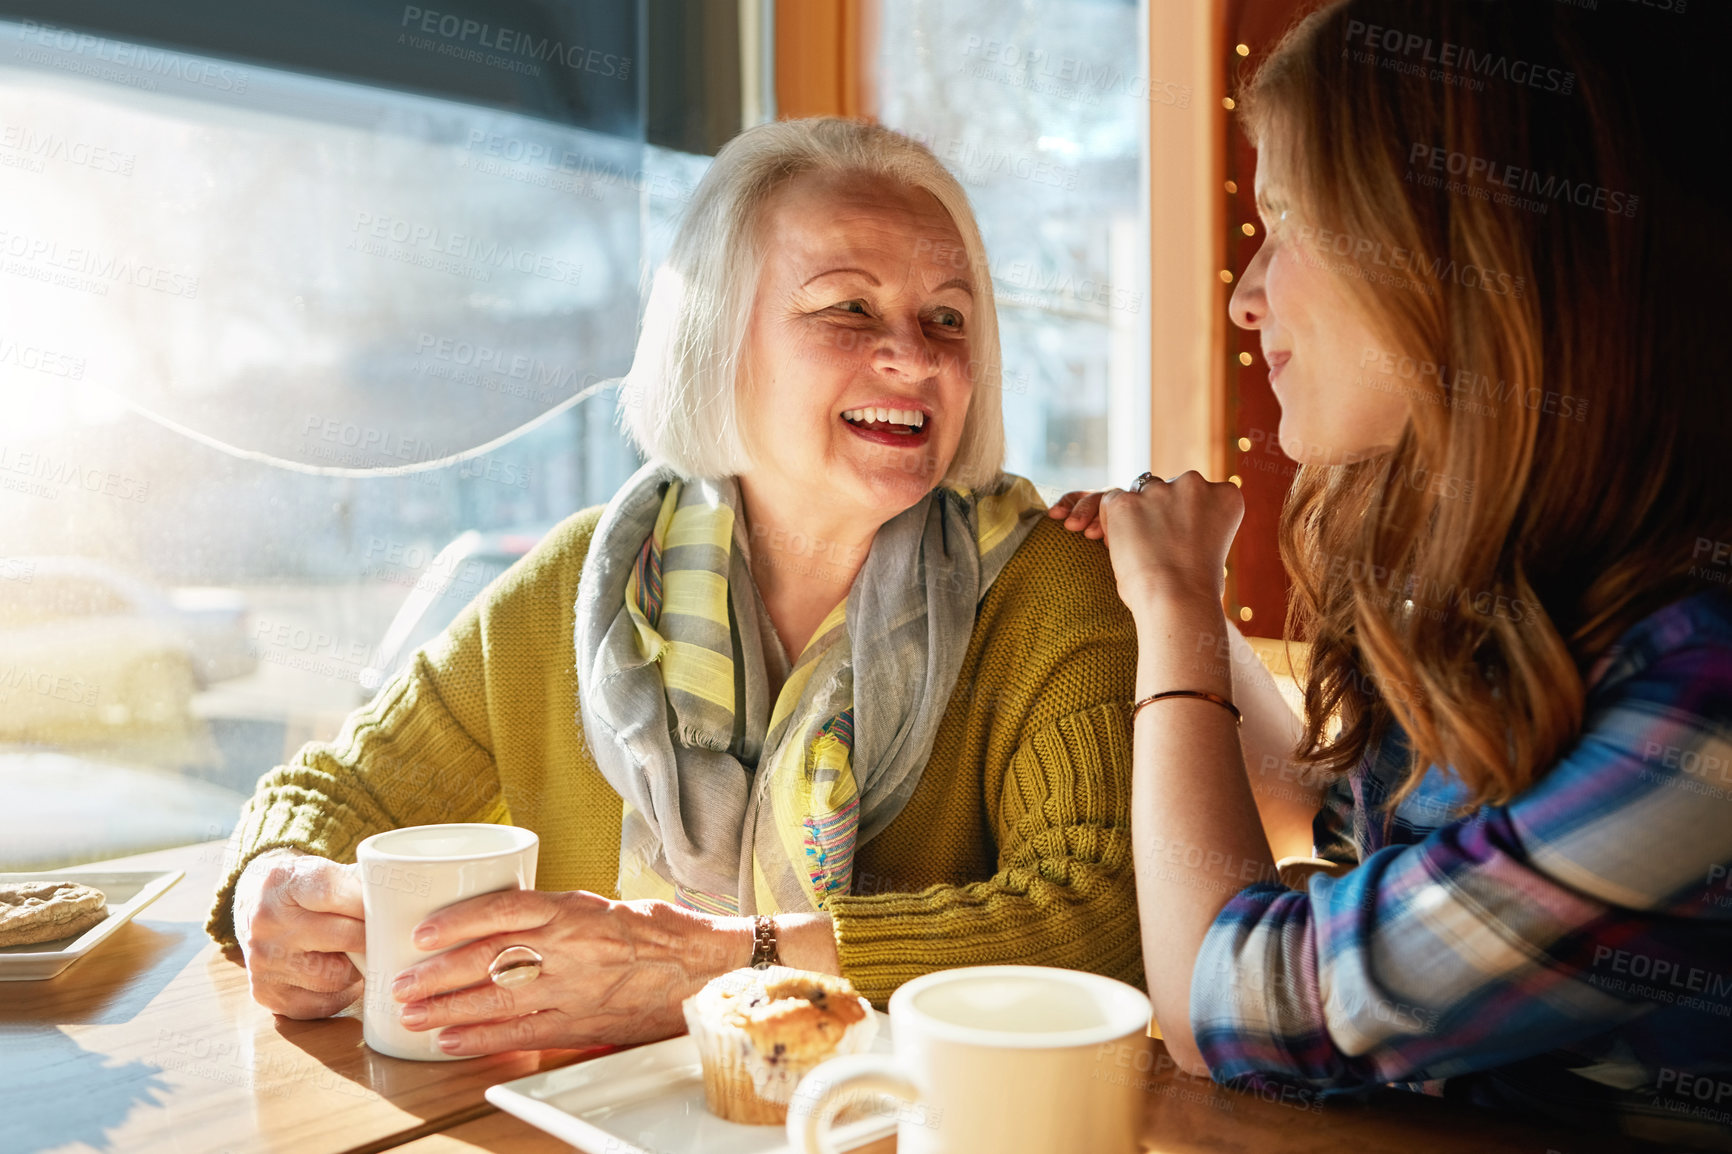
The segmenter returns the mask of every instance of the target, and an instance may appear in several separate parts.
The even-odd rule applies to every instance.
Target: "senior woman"
[[[712,977],[774,950],[784,964],[842,974],[880,1005],[902,981],[946,966],[1014,962],[1084,968],[1140,983],[1142,971],[1131,875],[1127,711],[1136,663],[1132,620],[1114,594],[1106,550],[1051,523],[1030,483],[1003,475],[999,344],[987,260],[963,190],[924,147],[879,126],[813,119],[755,127],[724,147],[703,181],[655,283],[622,403],[627,427],[650,462],[602,509],[574,514],[488,589],[328,744],[314,743],[262,780],[242,815],[237,862],[218,895],[209,932],[244,951],[255,999],[288,1017],[329,1016],[357,998],[360,977],[342,952],[363,946],[359,884],[346,867],[362,837],[391,827],[449,821],[512,822],[541,836],[540,892],[492,894],[447,907],[416,930],[424,949],[469,943],[406,970],[391,987],[409,1029],[438,1029],[448,1054],[644,1041],[681,1031],[680,1001]],[[539,977],[508,989],[489,984],[489,965],[512,945],[542,956]]]

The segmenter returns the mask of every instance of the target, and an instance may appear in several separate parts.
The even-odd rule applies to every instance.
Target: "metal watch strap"
[[[779,955],[777,933],[773,917],[768,915],[756,915],[754,919],[752,967],[761,969],[782,964]]]

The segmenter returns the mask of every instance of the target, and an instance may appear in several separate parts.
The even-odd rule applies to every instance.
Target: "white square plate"
[[[673,1150],[688,1154],[788,1154],[785,1129],[779,1125],[746,1125],[725,1121],[706,1110],[698,1048],[689,1036],[681,1036],[489,1087],[485,1097],[497,1107],[591,1154],[662,1154]],[[838,1148],[846,1150],[893,1134],[897,1123],[894,1113],[886,1111],[831,1131]],[[890,1019],[880,1011],[873,1052],[890,1053]]]
[[[184,876],[183,871],[116,871],[73,868],[59,871],[27,873],[0,873],[0,884],[45,881],[70,881],[100,889],[108,902],[108,916],[82,933],[66,939],[0,948],[0,981],[42,980],[54,977],[97,946]]]

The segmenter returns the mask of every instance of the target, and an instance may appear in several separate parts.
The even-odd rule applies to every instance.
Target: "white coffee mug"
[[[1137,1150],[1145,1097],[1138,1079],[1125,1077],[1149,1046],[1150,1001],[1142,992],[1114,979],[1076,971],[1034,966],[984,966],[932,973],[903,985],[889,1000],[894,1055],[867,1054],[832,1059],[810,1072],[797,1087],[786,1123],[791,1148],[800,1154],[835,1154],[829,1131],[837,1111],[864,1095],[884,1095],[901,1103],[898,1109],[898,1154],[1051,1154],[1056,1151],[1087,1151],[1091,1154],[1133,1154]]]
[[[436,910],[464,899],[496,891],[534,888],[539,841],[535,833],[518,827],[481,823],[454,823],[407,827],[370,836],[358,845],[356,867],[362,881],[366,952],[348,954],[364,977],[362,1020],[365,1043],[374,1051],[391,1057],[424,1060],[453,1060],[437,1046],[438,1030],[410,1031],[400,1023],[402,1005],[391,996],[391,984],[401,970],[462,943],[429,952],[413,946],[412,929]]]

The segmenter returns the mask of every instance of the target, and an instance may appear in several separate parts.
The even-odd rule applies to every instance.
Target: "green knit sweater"
[[[1118,599],[1106,549],[1043,519],[1021,546],[982,601],[958,681],[918,787],[897,819],[857,852],[852,893],[829,903],[843,974],[880,1006],[900,984],[922,974],[963,965],[1019,963],[1086,969],[1143,985],[1130,838],[1130,743],[1126,704],[1132,695],[1136,652],[1132,620]],[[572,515],[486,590],[328,743],[308,743],[292,761],[263,777],[242,812],[235,863],[219,888],[207,929],[219,943],[233,944],[233,885],[250,858],[274,847],[291,847],[350,863],[362,838],[393,827],[452,821],[510,822],[540,835],[538,888],[617,894],[622,803],[588,753],[578,710],[573,632],[577,586],[599,509]]]

